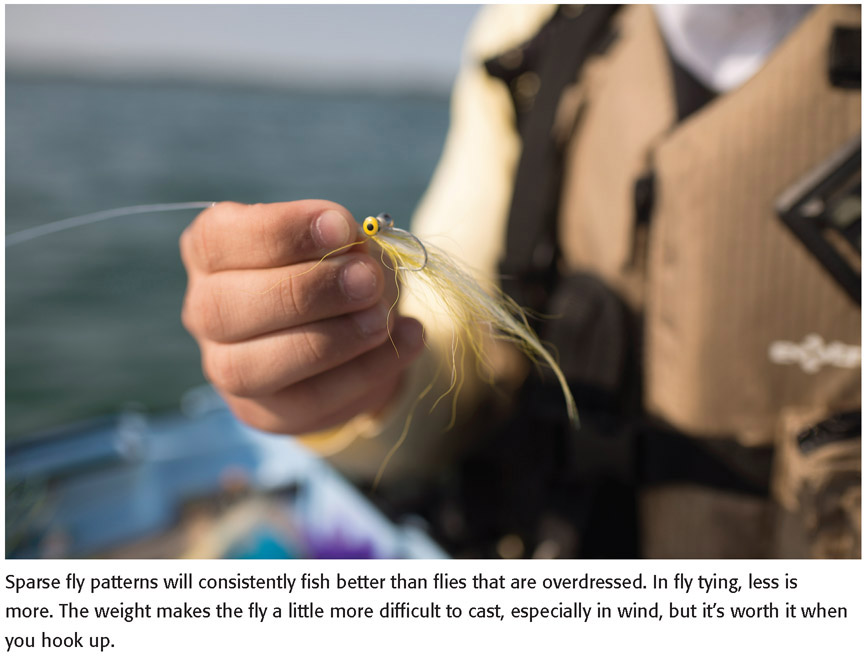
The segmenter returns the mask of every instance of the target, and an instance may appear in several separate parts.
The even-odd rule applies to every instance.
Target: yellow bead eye
[[[363,222],[362,226],[363,230],[367,235],[372,236],[376,235],[380,229],[380,225],[378,221],[375,217],[370,216],[366,218]]]

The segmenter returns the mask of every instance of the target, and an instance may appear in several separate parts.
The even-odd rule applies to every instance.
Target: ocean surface
[[[404,227],[429,180],[441,150],[448,122],[448,98],[367,95],[153,83],[145,85],[97,81],[6,78],[6,233],[71,216],[129,205],[192,201],[274,202],[306,198],[324,198],[342,203],[358,217],[387,211]],[[133,406],[155,412],[175,409],[183,392],[203,382],[197,346],[179,322],[186,277],[178,253],[177,239],[196,211],[131,216],[40,238],[6,250],[6,430],[11,439]]]

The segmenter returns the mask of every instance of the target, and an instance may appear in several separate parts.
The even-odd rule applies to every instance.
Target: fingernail
[[[364,336],[372,336],[386,331],[388,311],[381,302],[373,307],[353,314],[352,318]]]
[[[340,283],[345,296],[350,300],[354,300],[358,301],[367,299],[372,297],[377,290],[377,278],[373,270],[365,263],[356,259],[343,268],[340,278]]]
[[[349,242],[350,234],[350,227],[348,219],[342,214],[335,210],[327,210],[314,221],[312,232],[314,238],[321,248],[332,249],[345,245]]]

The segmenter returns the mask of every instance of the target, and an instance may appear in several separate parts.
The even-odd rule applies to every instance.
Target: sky
[[[6,60],[8,72],[65,73],[130,77],[135,76],[329,86],[409,86],[447,90],[460,64],[461,45],[478,7],[473,5],[6,5]]]

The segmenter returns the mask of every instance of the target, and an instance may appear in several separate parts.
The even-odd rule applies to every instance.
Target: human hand
[[[183,324],[200,345],[204,373],[241,420],[263,431],[298,434],[325,429],[339,424],[362,412],[376,412],[384,408],[398,390],[403,372],[422,349],[422,327],[416,320],[392,313],[387,327],[387,317],[397,292],[392,276],[362,243],[319,260],[329,252],[362,239],[359,227],[345,208],[327,201],[305,200],[293,202],[251,205],[225,202],[203,211],[180,237],[181,255],[189,277],[182,315]]]

